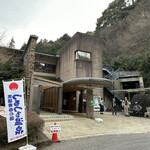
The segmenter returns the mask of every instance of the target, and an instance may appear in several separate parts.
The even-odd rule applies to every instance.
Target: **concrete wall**
[[[106,111],[109,110],[113,109],[112,108],[112,99],[110,99],[110,96],[109,98],[106,94],[104,98],[105,100],[104,104]]]
[[[76,37],[73,41],[73,37],[58,53],[60,55],[59,64],[59,69],[58,73],[59,71],[58,77],[59,77],[64,81],[69,80],[73,78],[76,78],[76,63],[74,61],[74,53],[76,49],[77,51],[77,43],[74,41],[76,41]]]
[[[32,111],[33,111],[39,114],[40,114],[40,106],[41,94],[41,90],[39,85],[35,85],[32,87],[33,89],[32,88],[34,95],[31,103],[30,104],[32,103],[32,109],[29,110]]]
[[[86,77],[102,77],[102,50],[101,43],[98,38],[97,38],[94,36],[80,33],[76,33],[72,38],[58,53],[60,56],[60,71],[59,75],[61,79],[65,81],[73,78]],[[91,61],[75,60],[75,51],[76,51],[78,50],[91,53]]]
[[[60,68],[58,76],[64,81],[66,81],[74,78],[89,77],[96,77],[101,78],[103,77],[102,68],[102,52],[101,41],[96,37],[91,35],[79,33],[76,33],[71,39],[58,53],[60,56],[59,65],[60,65],[59,69]],[[75,58],[75,53],[77,50],[91,53],[91,61],[77,60]],[[97,90],[94,90],[93,93],[95,95],[104,97],[103,96],[103,90],[101,89]]]
[[[84,77],[92,77],[92,62],[91,61],[87,61],[77,60],[75,61],[76,63],[76,76],[77,78]]]

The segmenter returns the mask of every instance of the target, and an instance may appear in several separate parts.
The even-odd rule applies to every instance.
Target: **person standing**
[[[115,97],[114,97],[112,101],[112,115],[115,115],[113,114],[117,115],[117,103]]]
[[[123,99],[122,106],[124,108],[124,112],[125,116],[129,116],[128,110],[129,108],[129,102],[126,96],[124,101]]]
[[[100,114],[105,114],[103,113],[104,111],[104,100],[101,98],[99,105],[100,105]]]

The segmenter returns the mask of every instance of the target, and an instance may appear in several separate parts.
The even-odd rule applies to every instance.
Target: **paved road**
[[[75,139],[71,140],[62,141],[59,143],[55,143],[49,146],[38,148],[38,150],[150,150],[150,133],[146,133],[148,134],[131,134],[113,135],[107,135],[91,137]]]

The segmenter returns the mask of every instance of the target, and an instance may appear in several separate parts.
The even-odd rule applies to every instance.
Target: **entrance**
[[[76,109],[76,99],[77,101],[76,96],[76,92],[64,92],[63,95],[63,110],[71,110],[75,111]]]
[[[43,86],[42,91],[43,89],[42,96],[40,106],[40,110],[46,111],[54,113],[57,113],[58,111],[58,106],[59,96],[58,98],[59,94],[59,88],[57,87],[50,87],[44,88]]]

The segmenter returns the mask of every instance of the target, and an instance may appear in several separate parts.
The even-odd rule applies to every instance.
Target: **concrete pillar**
[[[31,80],[34,70],[35,54],[36,42],[38,38],[36,35],[31,35],[29,39],[27,44],[26,49],[25,49],[22,57],[25,70],[26,83],[27,89],[26,87],[26,92],[27,108],[29,109],[30,94],[31,88]]]
[[[40,85],[36,85],[32,86],[33,91],[32,89],[32,95],[31,93],[32,97],[32,100],[30,102],[31,106],[30,104],[29,110],[32,111],[37,112],[35,113],[40,114],[40,109],[41,95],[42,90]]]
[[[33,78],[32,76],[31,81],[31,83],[30,88],[31,88],[30,92],[30,96],[29,107],[28,107],[30,112],[31,111],[32,111],[33,98],[34,92]]]
[[[76,91],[76,111],[80,112],[79,111],[79,98],[80,92],[78,91]]]
[[[63,92],[63,88],[61,87],[62,88],[58,88],[58,94],[59,92],[58,96],[59,94],[58,101],[58,114],[62,114],[62,104]]]
[[[86,107],[86,117],[89,118],[94,119],[94,109],[92,105],[91,106],[91,101],[93,101],[93,90],[89,89],[87,90],[87,94]]]
[[[82,113],[84,112],[83,99],[83,90],[81,90],[79,96],[79,112]]]

